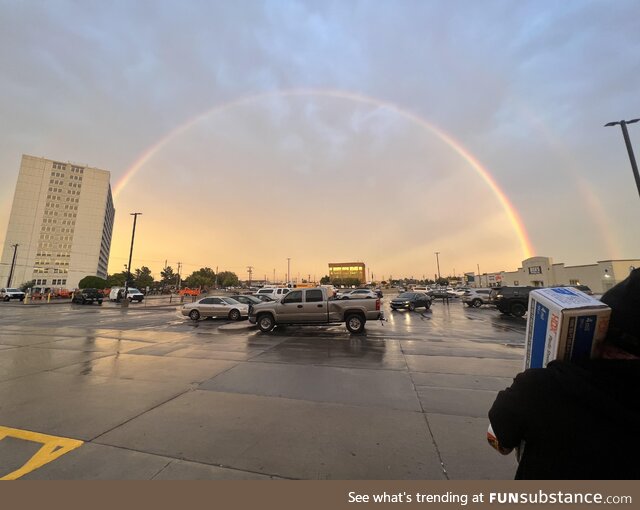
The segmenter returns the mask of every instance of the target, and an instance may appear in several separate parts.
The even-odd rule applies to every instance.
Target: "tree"
[[[239,281],[238,277],[235,273],[228,271],[224,271],[219,273],[218,274],[218,284],[224,287],[239,286]]]
[[[183,282],[184,285],[191,288],[209,288],[214,286],[216,279],[215,273],[210,267],[205,267],[193,272],[189,277],[187,277]]]
[[[172,267],[168,266],[160,272],[161,278],[161,283],[165,286],[175,285],[177,282],[177,276]]]
[[[326,285],[330,283],[331,281],[330,276],[326,275],[320,279],[320,284],[322,285]]]
[[[135,270],[135,275],[133,283],[134,286],[139,289],[144,289],[153,285],[154,281],[151,271],[147,266],[143,266],[140,268]]]
[[[25,282],[20,285],[19,289],[24,292],[25,292],[29,289],[34,287],[36,283],[36,280],[30,280],[32,281]]]
[[[93,288],[98,289],[102,289],[106,288],[107,284],[106,280],[97,276],[90,275],[83,278],[79,281],[78,286],[80,289]]]
[[[436,279],[436,284],[440,286],[446,286],[450,283],[449,282],[446,278],[441,278],[443,277]]]
[[[126,271],[121,272],[113,274],[108,276],[106,282],[106,287],[124,287],[128,275]]]

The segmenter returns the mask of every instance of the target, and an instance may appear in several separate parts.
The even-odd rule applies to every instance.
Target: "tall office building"
[[[23,155],[10,216],[0,267],[0,286],[7,285],[12,264],[14,268],[11,278],[11,286],[17,286],[35,279],[35,289],[75,289],[83,277],[90,275],[106,278],[115,211],[110,186],[110,172],[77,164]],[[14,250],[17,257],[13,265]]]

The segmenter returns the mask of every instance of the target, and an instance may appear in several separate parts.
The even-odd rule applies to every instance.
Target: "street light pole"
[[[627,124],[631,124],[640,121],[640,118],[636,118],[628,121],[622,120],[618,122],[610,122],[604,125],[606,127],[610,127],[616,125],[620,125],[621,127],[626,146],[631,164],[638,192],[640,195],[640,174],[638,170],[627,128]]]
[[[439,281],[441,277],[440,273],[439,260],[439,253],[441,252],[435,252],[437,263],[437,269],[438,279]]]
[[[10,272],[8,277],[7,288],[11,287],[11,284],[14,270],[16,261],[17,247],[18,249],[19,244],[15,243],[17,244],[11,245],[14,249],[14,252],[11,265]]]
[[[132,236],[130,250],[129,260],[127,268],[127,279],[125,282],[125,286],[124,295],[122,301],[122,306],[124,307],[128,306],[128,291],[129,281],[132,275],[131,271],[131,267],[132,257],[135,235],[137,216],[143,214],[138,212],[130,213],[134,218]]]
[[[287,258],[288,263],[287,276],[287,285],[289,285],[290,281],[290,262],[291,258]]]

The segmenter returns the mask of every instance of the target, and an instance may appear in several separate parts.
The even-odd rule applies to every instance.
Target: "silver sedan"
[[[241,303],[231,298],[222,296],[209,296],[192,303],[185,304],[181,311],[182,315],[186,316],[195,321],[208,317],[225,318],[236,321],[244,317],[248,317],[249,311],[249,306]]]

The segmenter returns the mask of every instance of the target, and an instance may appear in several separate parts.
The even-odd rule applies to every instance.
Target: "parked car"
[[[352,289],[354,290],[347,291],[343,293],[339,292],[337,296],[338,299],[375,299],[380,298],[376,292],[369,289]]]
[[[201,318],[211,317],[222,318],[237,321],[249,315],[249,305],[244,304],[225,296],[209,296],[201,299],[192,303],[185,304],[181,311],[182,315],[187,316],[193,321],[197,321]]]
[[[447,291],[453,294],[457,297],[462,297],[465,293],[465,292],[470,289],[463,287],[457,287]]]
[[[112,287],[110,291],[109,298],[112,301],[120,302],[124,297],[125,287]],[[144,295],[139,290],[135,288],[129,287],[127,290],[127,294],[126,296],[131,302],[136,301],[140,302],[144,299]]]
[[[274,298],[269,295],[265,294],[253,294],[253,296],[263,302],[272,302],[276,301]]]
[[[102,294],[98,289],[92,288],[85,289],[79,289],[74,292],[72,298],[72,303],[87,304],[92,304],[96,302],[100,305],[102,304],[104,296]]]
[[[398,295],[396,298],[392,299],[390,305],[392,310],[405,309],[412,311],[420,307],[424,307],[426,310],[430,308],[432,303],[432,297],[424,292],[405,292]]]
[[[508,314],[518,317],[524,316],[527,311],[530,291],[535,289],[535,287],[516,287],[504,286],[492,290],[491,295],[491,299],[501,313]]]
[[[434,288],[426,293],[434,299],[447,299],[454,298],[457,296],[445,288]]]
[[[380,299],[355,299],[343,300],[331,299],[326,288],[319,288],[295,289],[290,292],[278,302],[255,305],[250,310],[249,321],[257,325],[262,332],[269,332],[277,325],[295,324],[300,325],[318,325],[344,322],[348,330],[353,333],[360,333],[364,330],[366,321],[385,318],[380,306]]]
[[[279,301],[284,296],[289,293],[291,289],[286,287],[263,287],[256,292],[256,295],[266,295],[273,298],[274,300]]]
[[[490,304],[490,295],[492,289],[488,288],[475,288],[466,290],[462,297],[462,302],[471,307],[479,307],[486,304]]]
[[[229,296],[229,298],[233,299],[243,304],[249,305],[253,305],[262,303],[263,301],[262,299],[256,296],[252,295],[239,295],[238,294]]]
[[[13,288],[0,288],[0,298],[5,301],[9,301],[12,299],[16,299],[20,301],[24,301],[25,293],[19,289]]]

